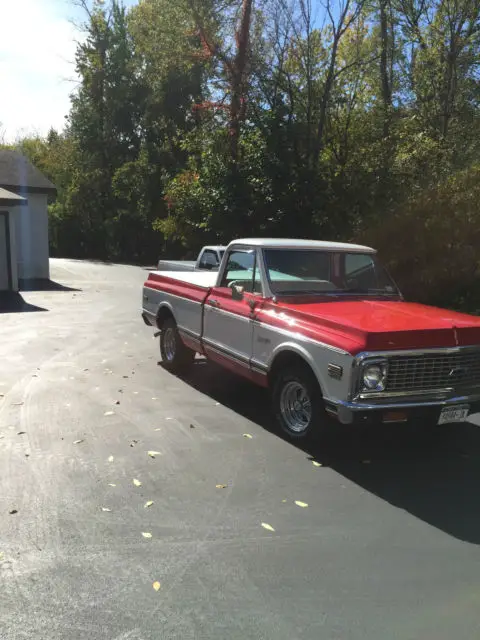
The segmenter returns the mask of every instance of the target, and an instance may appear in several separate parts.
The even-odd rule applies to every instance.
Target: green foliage
[[[65,132],[20,140],[18,146],[58,186],[58,198],[49,206],[52,253],[59,255],[154,262],[162,249],[174,257],[191,254],[208,242],[229,242],[233,237],[259,235],[364,240],[378,246],[407,293],[418,299],[461,306],[478,305],[468,292],[478,287],[477,240],[480,163],[480,92],[477,73],[480,50],[480,4],[474,0],[420,2],[415,0],[332,1],[330,17],[320,2],[272,2],[253,5],[252,20],[242,21],[246,4],[238,0],[142,0],[127,12],[117,1],[93,2],[86,18],[86,37],[77,47],[76,65],[80,77]]]

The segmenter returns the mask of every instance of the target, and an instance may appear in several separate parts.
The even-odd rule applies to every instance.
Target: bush
[[[377,248],[381,256],[407,298],[421,302],[473,311],[480,309],[480,166],[475,166],[450,178],[438,187],[418,194],[374,227],[361,234],[360,240]]]

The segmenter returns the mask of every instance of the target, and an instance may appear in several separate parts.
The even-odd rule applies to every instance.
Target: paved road
[[[426,437],[410,431],[339,432],[321,450],[305,451],[283,440],[270,430],[264,393],[198,360],[188,381],[173,377],[158,365],[158,345],[139,317],[140,287],[146,272],[139,268],[57,260],[52,262],[52,277],[65,288],[23,294],[30,310],[0,315],[0,449],[0,639],[5,640],[155,640],[175,638],[183,640],[471,640],[480,634],[480,431],[471,424]],[[272,525],[274,532],[263,529],[262,522]]]

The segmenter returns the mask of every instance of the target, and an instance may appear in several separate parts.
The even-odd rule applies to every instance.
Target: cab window
[[[222,279],[220,287],[230,287],[234,285],[242,287],[244,291],[254,293],[261,294],[261,283],[260,274],[256,260],[256,253],[252,250],[247,250],[243,251],[233,251],[229,254],[226,267]]]

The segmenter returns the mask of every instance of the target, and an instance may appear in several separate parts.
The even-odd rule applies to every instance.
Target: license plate
[[[440,414],[437,424],[439,425],[448,423],[463,422],[467,419],[470,409],[469,405],[459,405],[454,407],[447,407],[443,408]]]

